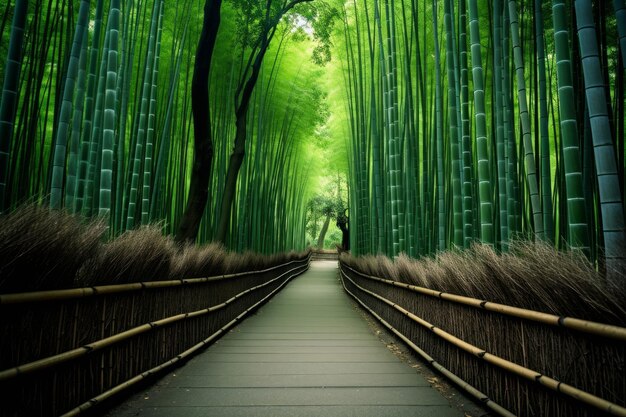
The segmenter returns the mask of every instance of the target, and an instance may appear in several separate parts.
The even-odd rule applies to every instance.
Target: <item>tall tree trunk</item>
[[[203,27],[197,49],[192,82],[192,111],[194,127],[194,159],[191,176],[187,206],[180,223],[176,235],[176,241],[180,242],[184,241],[191,242],[195,241],[199,228],[200,223],[208,198],[208,188],[213,157],[213,148],[209,107],[209,71],[220,22],[221,0],[205,0]]]

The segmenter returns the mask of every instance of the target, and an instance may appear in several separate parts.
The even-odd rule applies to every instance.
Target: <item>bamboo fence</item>
[[[626,416],[626,328],[538,312],[432,290],[361,273],[341,262],[341,277],[345,290],[378,319],[438,370],[499,415],[542,416],[584,416],[611,415]]]
[[[86,288],[0,295],[0,411],[0,416],[27,416],[77,415],[108,398],[182,361],[203,347],[211,343],[278,291],[290,280],[308,269],[310,256],[267,269],[212,277],[101,286]]]

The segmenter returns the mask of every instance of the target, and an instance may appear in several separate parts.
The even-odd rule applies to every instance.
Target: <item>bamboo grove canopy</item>
[[[4,83],[0,127],[0,192],[3,211],[32,200],[89,217],[105,218],[112,236],[148,223],[162,222],[166,233],[174,233],[185,208],[193,162],[193,136],[191,94],[195,54],[203,22],[203,2],[191,0],[173,2],[129,0],[34,1],[16,0],[2,6],[2,54],[7,56],[7,65],[2,67]],[[246,118],[248,136],[230,221],[228,245],[235,249],[270,253],[304,248],[304,206],[313,183],[307,175],[318,166],[319,128],[328,116],[323,91],[317,83],[323,69],[309,60],[316,44],[298,27],[295,13],[277,21],[277,30],[263,61]],[[225,1],[221,11],[221,25],[211,68],[209,108],[215,144],[208,203],[198,235],[198,242],[213,241],[235,130],[235,97],[246,59],[251,55],[260,19],[253,2]]]
[[[506,251],[509,240],[520,237],[545,240],[562,247],[582,250],[594,260],[603,253],[609,266],[622,262],[625,254],[624,225],[624,82],[626,15],[623,1],[404,1],[346,1],[340,11],[343,23],[342,40],[334,45],[343,48],[343,65],[334,72],[346,85],[335,94],[347,102],[351,189],[352,252],[421,255],[449,248],[466,248],[476,239]]]
[[[112,236],[152,222],[162,222],[165,232],[174,233],[185,210],[194,163],[193,90],[194,65],[206,5],[217,2],[219,29],[210,64],[207,113],[213,145],[207,204],[198,233],[198,242],[211,241],[221,232],[229,248],[269,253],[305,247],[306,205],[325,175],[348,173],[351,250],[354,254],[378,253],[420,256],[451,248],[463,248],[478,240],[506,251],[510,240],[519,237],[545,240],[561,247],[581,250],[594,261],[605,258],[609,267],[624,260],[624,72],[626,65],[626,10],[623,0],[521,0],[302,0],[298,1],[212,0],[151,1],[133,0],[13,0],[1,8],[0,54],[7,57],[0,74],[3,83],[0,110],[0,207],[4,212],[32,199],[56,209],[105,218]],[[239,111],[260,45],[265,47],[245,111]],[[235,149],[244,155],[234,177],[232,204],[224,204]],[[226,218],[226,229],[219,232],[219,218]]]

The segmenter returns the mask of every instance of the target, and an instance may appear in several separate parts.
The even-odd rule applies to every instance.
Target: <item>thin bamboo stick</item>
[[[626,328],[617,326],[574,318],[555,315],[501,304],[473,298],[443,292],[413,285],[368,275],[362,273],[341,262],[341,269],[346,268],[364,278],[383,283],[388,285],[403,288],[421,294],[441,299],[514,317],[534,321],[540,323],[554,326],[563,327],[581,332],[614,339],[622,341],[626,341]]]
[[[221,309],[247,294],[266,286],[280,279],[286,275],[298,269],[302,269],[304,266],[298,266],[262,284],[247,289],[239,293],[222,303],[200,310],[187,313],[183,313],[147,323],[99,340],[78,348],[45,358],[4,370],[0,372],[0,381],[3,381],[14,378],[22,374],[35,372],[69,361],[128,339],[175,322],[184,320],[208,314]]]
[[[311,255],[309,254],[306,258],[292,261],[263,270],[251,271],[208,277],[174,280],[154,281],[87,287],[81,288],[30,292],[7,294],[0,294],[0,305],[19,304],[32,302],[51,301],[62,300],[117,293],[135,291],[146,289],[163,288],[198,284],[242,277],[252,275],[266,273],[293,263],[308,262]]]
[[[236,317],[207,338],[166,362],[140,374],[104,392],[62,415],[61,417],[69,417],[79,415],[94,406],[140,381],[141,381],[165,369],[186,358],[205,346],[209,344],[225,333],[228,329],[236,324],[247,315],[283,288],[288,282],[308,269],[308,264],[306,269],[298,272],[288,278],[275,289],[266,296],[241,313]],[[289,271],[293,271],[302,267],[298,267]]]
[[[529,380],[537,382],[544,386],[549,388],[554,391],[560,392],[574,399],[612,415],[614,415],[626,417],[626,408],[584,391],[546,376],[536,371],[527,368],[485,351],[485,350],[466,342],[459,338],[435,326],[412,313],[397,304],[371,291],[364,288],[357,284],[342,271],[342,276],[348,279],[355,287],[388,305],[400,312],[419,324],[425,327],[444,340],[477,357],[493,365]]]

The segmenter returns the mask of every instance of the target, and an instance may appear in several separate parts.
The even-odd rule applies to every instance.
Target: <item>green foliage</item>
[[[198,241],[213,241],[221,216],[227,220],[225,243],[232,249],[271,252],[304,247],[307,239],[317,239],[327,213],[348,208],[353,252],[424,255],[479,240],[506,252],[508,240],[517,235],[544,235],[556,245],[584,249],[593,260],[605,250],[609,259],[620,258],[614,242],[623,242],[625,101],[623,53],[623,1],[603,2],[576,1],[577,9],[569,11],[566,2],[530,2],[378,0],[246,1],[226,0],[221,10],[221,22],[210,72],[209,107],[215,150],[207,203]],[[69,2],[43,1],[41,13],[19,0],[0,10],[4,22],[0,50],[11,58],[1,70],[3,85],[0,120],[0,193],[8,210],[28,199],[88,215],[105,214],[112,235],[158,220],[167,234],[175,231],[187,203],[194,148],[191,109],[191,85],[197,41],[202,25],[202,1],[148,2],[98,0],[89,3],[87,31],[81,28],[87,6],[69,7]],[[234,182],[232,206],[221,205],[234,146],[243,155]],[[347,179],[338,204],[321,203],[336,172]],[[241,108],[241,99],[249,79],[249,102]],[[234,143],[240,128],[246,140]],[[258,51],[264,50],[256,70]]]
[[[610,237],[604,230],[607,261],[615,257],[614,242],[623,241],[624,227],[611,216],[624,214],[623,186],[604,176],[613,163],[605,152],[595,168],[588,155],[594,150],[590,144],[578,154],[577,147],[591,140],[592,130],[576,132],[582,125],[598,129],[598,113],[587,113],[586,108],[603,102],[616,124],[600,128],[604,134],[595,133],[592,140],[609,141],[620,150],[615,169],[624,177],[624,120],[623,65],[619,60],[620,26],[615,14],[623,15],[623,2],[577,2],[595,5],[582,15],[599,25],[598,29],[585,25],[583,38],[566,41],[576,29],[573,18],[560,6],[553,12],[544,2],[490,1],[483,0],[431,2],[348,1],[341,6],[342,26],[336,28],[332,38],[335,59],[328,70],[333,80],[327,87],[331,102],[330,135],[346,139],[350,188],[353,252],[358,254],[382,252],[393,256],[401,249],[412,255],[423,255],[480,240],[506,252],[509,239],[522,235],[553,241],[557,247],[587,248],[586,236],[597,245],[589,251],[593,262],[602,230],[596,226],[605,222],[613,224]],[[581,60],[576,48],[598,44],[597,66],[591,71],[591,59]],[[597,94],[577,88],[590,76],[598,93],[601,85],[610,95],[598,101]],[[579,166],[584,160],[588,174],[581,178]],[[402,186],[398,188],[395,172],[402,172]],[[605,199],[594,184],[596,179],[604,190]]]

